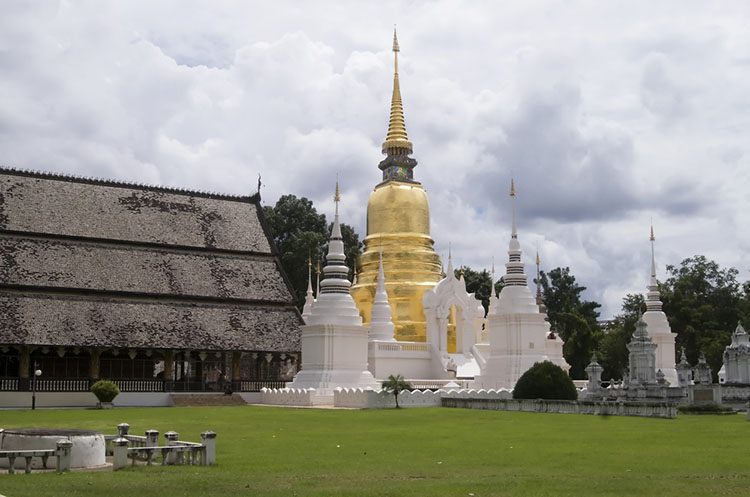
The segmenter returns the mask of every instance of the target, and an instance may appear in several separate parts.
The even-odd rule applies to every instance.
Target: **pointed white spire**
[[[340,229],[338,211],[338,204],[340,200],[337,181],[336,193],[334,199],[336,206],[334,221],[329,242],[325,265],[323,269],[323,279],[319,282],[320,292],[312,308],[312,312],[307,323],[313,325],[322,324],[361,325],[362,319],[349,291],[352,283],[348,280],[348,268],[345,263],[344,245]]]
[[[512,238],[517,238],[516,219],[516,213],[515,194],[514,181],[515,180],[511,179],[511,185],[510,194],[512,201],[512,235],[511,233]]]
[[[656,277],[654,244],[655,240],[653,226],[652,224],[650,233],[651,251],[651,272],[649,284],[647,287],[648,290],[646,304],[647,308],[647,312],[652,311],[662,311],[662,303],[660,300],[660,294],[658,284]]]
[[[328,253],[326,257],[326,264],[323,270],[324,278],[321,284],[321,291],[323,294],[328,293],[348,293],[351,283],[348,279],[348,268],[345,264],[345,259],[344,246],[339,221],[339,203],[340,199],[338,182],[337,180],[334,198],[335,206],[335,215],[329,242]]]
[[[306,294],[305,303],[303,308],[302,317],[306,322],[312,311],[314,300],[312,285],[312,267],[311,258],[309,255],[308,260],[308,286]]]
[[[382,258],[382,246],[381,248],[376,290],[373,304],[371,312],[370,333],[369,340],[395,341],[394,334],[395,325],[392,320],[392,310],[387,295]]]
[[[510,194],[512,202],[512,229],[511,238],[508,251],[509,261],[506,265],[506,274],[504,277],[504,282],[506,286],[527,286],[527,279],[524,268],[524,264],[521,260],[521,250],[516,228],[515,190],[513,178],[511,184]]]
[[[455,275],[452,260],[452,256],[451,245],[449,241],[448,267],[446,271],[446,277],[450,277],[455,278]]]

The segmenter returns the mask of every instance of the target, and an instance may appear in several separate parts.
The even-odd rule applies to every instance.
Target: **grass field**
[[[717,416],[680,416],[674,420],[480,411],[447,408],[366,410],[321,410],[244,406],[213,408],[157,408],[141,409],[0,411],[0,427],[61,427],[95,429],[111,435],[119,422],[129,422],[132,434],[141,434],[148,429],[179,431],[181,440],[200,441],[199,433],[210,428],[217,433],[217,465],[210,467],[137,467],[115,472],[0,475],[0,494],[10,497],[35,496],[117,496],[248,495],[309,496],[491,496],[661,496],[750,495],[750,424],[743,415]]]

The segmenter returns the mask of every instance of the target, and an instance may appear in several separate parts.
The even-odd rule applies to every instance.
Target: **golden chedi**
[[[433,247],[434,242],[430,235],[429,205],[425,190],[413,177],[413,169],[418,162],[409,156],[412,152],[412,144],[408,139],[406,131],[398,77],[398,43],[395,31],[393,48],[395,65],[393,92],[388,132],[381,151],[387,156],[378,166],[383,172],[382,182],[375,187],[368,200],[367,217],[367,235],[364,241],[364,251],[358,259],[358,279],[351,292],[366,326],[370,321],[370,315],[375,293],[381,250],[387,292],[392,311],[396,339],[403,341],[426,341],[426,323],[421,300],[425,291],[434,287],[441,278],[441,262]]]

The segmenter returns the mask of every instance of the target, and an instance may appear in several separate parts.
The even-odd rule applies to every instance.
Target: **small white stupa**
[[[392,310],[389,302],[385,284],[382,256],[382,250],[380,254],[379,269],[375,295],[371,313],[369,341],[382,341],[395,342],[394,334],[395,326],[392,320]]]
[[[720,383],[735,384],[740,384],[745,385],[750,384],[750,335],[748,335],[740,322],[738,324],[733,334],[731,344],[725,348],[723,355],[723,365],[719,373],[719,379]]]
[[[367,368],[368,338],[368,328],[362,325],[362,319],[349,291],[351,284],[347,277],[349,268],[345,265],[344,246],[339,223],[338,205],[340,200],[338,182],[335,195],[335,215],[326,262],[323,272],[324,278],[320,283],[320,291],[302,329],[302,361],[301,370],[287,387],[296,389],[305,388],[315,388],[317,396],[332,397],[335,388],[366,388],[379,389],[380,385]]]
[[[311,259],[309,256],[308,261],[308,286],[305,299],[305,303],[303,308],[302,317],[306,324],[308,319],[312,312],[312,308],[315,300],[313,295],[311,275],[312,273],[312,266]]]
[[[646,301],[647,310],[642,317],[648,328],[648,334],[656,345],[655,369],[663,371],[664,377],[671,385],[675,386],[679,384],[678,375],[675,367],[676,363],[675,342],[676,334],[671,332],[671,328],[665,314],[662,310],[662,305],[656,275],[654,248],[655,237],[652,225],[650,234],[651,248],[651,273]]]
[[[512,216],[512,232],[508,251],[509,261],[506,265],[505,285],[502,290],[497,301],[492,303],[488,314],[489,340],[490,350],[479,376],[475,377],[473,388],[497,389],[501,388],[513,389],[520,376],[536,363],[548,360],[567,370],[569,367],[562,356],[562,343],[559,338],[550,334],[550,326],[541,312],[535,297],[527,285],[527,278],[521,257],[522,253],[516,229],[515,190],[512,180],[510,193],[513,209]]]

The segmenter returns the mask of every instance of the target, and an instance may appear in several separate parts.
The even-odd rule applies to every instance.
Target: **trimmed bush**
[[[97,398],[99,402],[104,403],[112,402],[117,395],[119,395],[120,391],[117,385],[113,382],[109,380],[99,380],[91,386],[90,390]]]
[[[570,376],[561,368],[549,361],[543,361],[535,364],[520,377],[513,391],[513,399],[520,399],[577,400],[577,391]]]

